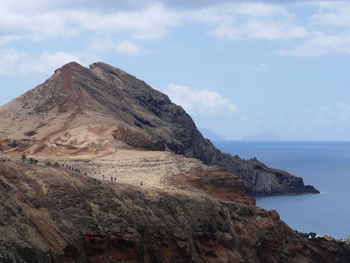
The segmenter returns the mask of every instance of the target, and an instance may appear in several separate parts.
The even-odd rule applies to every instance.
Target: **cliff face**
[[[156,137],[160,136],[161,140],[169,149],[178,154],[182,154],[188,157],[194,157],[202,160],[205,164],[222,166],[226,168],[231,172],[238,175],[244,179],[248,194],[254,195],[268,195],[279,194],[302,193],[320,193],[313,187],[308,185],[304,185],[302,178],[294,176],[284,171],[269,168],[264,164],[255,159],[246,161],[238,157],[220,152],[211,142],[203,137],[195,125],[191,117],[180,107],[174,104],[164,95],[153,89],[143,82],[132,76],[103,63],[98,63],[91,66],[94,71],[112,86],[117,86],[121,78],[127,83],[129,87],[135,87],[131,92],[126,89],[130,96],[135,96],[146,111],[162,120],[161,126],[168,129],[167,134],[161,134],[157,128],[159,125],[156,121],[149,119],[139,118],[141,127],[149,132],[152,136]],[[111,74],[118,77],[112,78],[108,75]]]
[[[267,262],[271,263],[290,262],[300,263],[307,262],[350,262],[350,247],[345,243],[320,238],[311,240],[302,238],[281,221],[276,211],[266,211],[254,206],[230,202],[223,202],[206,195],[183,191],[178,192],[156,191],[149,192],[139,187],[101,181],[77,174],[72,174],[61,168],[44,167],[14,162],[0,163],[0,262],[176,262]]]
[[[313,186],[305,186],[302,179],[291,175],[285,172],[269,168],[255,159],[246,161],[234,156],[220,152],[212,143],[201,135],[190,116],[180,107],[172,103],[167,96],[153,89],[144,82],[130,75],[123,71],[103,63],[95,63],[87,69],[73,62],[57,70],[53,76],[44,83],[4,106],[0,110],[0,117],[2,121],[0,125],[0,150],[4,150],[9,154],[17,154],[23,152],[38,156],[60,156],[103,155],[110,154],[122,148],[158,151],[169,150],[177,154],[200,159],[206,164],[222,166],[243,179],[247,188],[248,193],[252,195],[262,195],[300,193],[319,193]],[[17,147],[10,147],[12,140],[16,140]]]

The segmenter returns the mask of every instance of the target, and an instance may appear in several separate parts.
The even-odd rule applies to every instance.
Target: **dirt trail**
[[[205,166],[198,160],[187,158],[168,152],[125,150],[120,150],[116,153],[108,156],[93,159],[81,157],[81,158],[74,157],[74,159],[55,159],[59,164],[77,169],[91,177],[101,180],[130,184],[140,186],[147,188],[158,188],[163,189],[168,188],[172,188],[168,180],[173,176],[182,173],[189,172],[197,167]]]

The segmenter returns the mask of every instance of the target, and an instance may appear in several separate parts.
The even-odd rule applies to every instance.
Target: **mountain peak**
[[[82,65],[81,65],[75,61],[71,61],[73,62],[70,62],[62,66],[62,68],[71,68],[82,67]]]
[[[116,67],[114,67],[104,62],[96,62],[94,63],[90,65],[89,64],[89,68],[93,70],[93,69],[98,68],[102,69],[106,71],[114,71],[125,72],[123,73],[127,74],[126,72]]]
[[[83,66],[78,63],[74,61],[73,61],[71,62],[70,62],[55,70],[55,73],[59,71],[67,71],[79,69],[84,68]]]
[[[269,194],[317,192],[313,187],[304,186],[301,178],[269,168],[256,160],[244,161],[239,158],[222,153],[199,132],[190,116],[180,107],[171,102],[165,94],[153,89],[143,81],[119,69],[102,62],[97,62],[86,68],[75,62],[70,62],[57,70],[55,74],[44,83],[23,95],[0,109],[1,128],[0,139],[0,150],[5,150],[11,153],[24,153],[45,156],[74,156],[87,155],[91,156],[112,154],[121,149],[139,149],[155,151],[161,151],[168,150],[174,153],[202,160],[206,164],[217,165],[225,167],[230,171],[237,174],[244,179],[250,193],[263,195]],[[7,147],[14,139],[20,147]]]
[[[73,61],[66,64],[55,70],[55,73],[59,73],[63,72],[67,74],[71,74],[77,72],[77,71],[81,73],[85,72],[86,73],[88,72],[93,73],[99,76],[100,77],[102,77],[102,72],[104,76],[105,75],[111,74],[115,76],[126,76],[133,77],[126,72],[116,67],[114,67],[104,62],[96,62],[92,64],[87,68],[78,63],[74,61]]]
[[[110,65],[104,62],[96,62],[94,63],[89,65],[90,69],[93,69],[97,67],[102,68],[107,68],[105,67],[111,68],[115,68]]]

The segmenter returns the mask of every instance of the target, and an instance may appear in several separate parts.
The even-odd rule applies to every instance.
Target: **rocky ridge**
[[[218,165],[239,176],[244,180],[249,195],[262,195],[306,193],[319,193],[313,186],[305,186],[302,178],[291,175],[286,172],[270,168],[255,159],[243,160],[237,156],[222,153],[208,140],[201,135],[190,116],[179,106],[172,103],[167,96],[153,89],[144,82],[132,76],[121,70],[102,63],[96,63],[87,68],[83,67],[76,63],[72,62],[55,71],[55,74],[44,83],[0,108],[0,117],[2,121],[0,128],[0,150],[13,155],[25,153],[35,156],[92,156],[113,154],[120,149],[139,149],[155,151],[168,151],[191,158],[196,158],[209,165]],[[15,141],[16,147],[10,145]]]

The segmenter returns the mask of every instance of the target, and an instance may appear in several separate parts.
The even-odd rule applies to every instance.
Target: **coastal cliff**
[[[87,68],[75,63],[70,63],[54,71],[54,75],[42,84],[0,108],[0,149],[2,153],[0,160],[0,262],[97,262],[127,262],[178,263],[182,262],[241,263],[313,263],[350,262],[350,247],[348,243],[319,237],[310,239],[293,230],[281,221],[276,211],[269,211],[256,207],[253,195],[297,193],[313,193],[318,192],[311,186],[304,186],[302,179],[282,171],[270,168],[255,159],[245,160],[221,152],[198,131],[192,119],[181,107],[174,104],[163,94],[123,71],[102,63],[96,63]]]
[[[72,62],[56,70],[54,75],[41,85],[3,106],[0,110],[0,115],[2,122],[0,126],[0,150],[13,155],[25,153],[35,156],[55,156],[104,155],[112,154],[119,149],[139,149],[155,151],[168,151],[191,158],[196,158],[209,165],[217,165],[225,168],[230,172],[242,178],[250,195],[262,195],[319,193],[314,187],[304,185],[302,178],[291,175],[286,172],[270,168],[256,159],[244,160],[236,156],[220,152],[212,143],[201,135],[191,117],[179,106],[172,103],[166,95],[152,88],[144,82],[119,69],[115,68],[103,63],[96,63],[87,68],[83,67],[76,63]],[[10,147],[15,140],[17,147]]]
[[[187,191],[149,191],[141,186],[134,186],[97,180],[66,169],[29,164],[25,164],[20,161],[8,161],[0,163],[0,262],[36,262],[40,263],[55,262],[183,262],[229,262],[256,263],[261,262],[278,263],[282,262],[301,263],[313,263],[349,262],[350,254],[350,247],[347,243],[322,238],[310,239],[302,238],[279,219],[278,213],[274,211],[267,211],[251,205],[222,201],[209,195]]]

